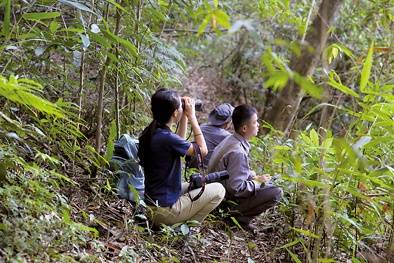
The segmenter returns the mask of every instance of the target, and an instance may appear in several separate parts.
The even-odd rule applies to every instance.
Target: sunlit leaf
[[[282,249],[291,247],[303,241],[301,240],[303,239],[299,238],[286,244],[280,247],[279,249]]]
[[[105,0],[115,6],[117,8],[123,11],[123,12],[127,12],[128,11],[124,8],[114,0]]]
[[[59,27],[60,27],[58,22],[54,21],[52,21],[49,26],[49,29],[51,33],[55,33]]]
[[[64,117],[62,110],[52,103],[44,99],[37,96],[30,91],[36,90],[36,86],[26,83],[27,82],[18,83],[18,79],[13,76],[10,76],[9,80],[5,79],[4,77],[0,76],[0,96],[2,96],[9,100],[22,105],[39,110],[39,111],[59,117]]]
[[[366,92],[366,89],[368,81],[369,80],[372,66],[373,55],[374,45],[374,44],[373,41],[370,47],[365,61],[363,67],[361,74],[360,83],[360,91],[362,92]]]
[[[294,80],[305,92],[314,97],[319,99],[322,95],[324,90],[323,88],[312,83],[312,81],[307,78],[303,77],[298,74],[295,73],[294,76]]]
[[[216,10],[215,9],[214,14],[216,18],[217,23],[223,27],[227,29],[229,29],[231,27],[230,20],[229,16],[222,10]]]
[[[291,227],[289,227],[293,230],[299,233],[300,233],[305,236],[311,237],[316,239],[320,238],[320,236],[308,230],[299,228]]]
[[[28,20],[39,20],[52,19],[60,16],[61,14],[58,12],[38,12],[34,13],[25,13],[21,16],[25,19]]]
[[[354,97],[359,98],[359,96],[356,92],[349,88],[341,84],[342,83],[337,82],[332,78],[330,78],[328,84],[332,87],[338,90],[339,90],[344,93],[350,95]]]
[[[200,25],[198,29],[198,31],[197,35],[201,35],[204,32],[212,17],[211,15],[207,15],[204,19],[202,23]]]

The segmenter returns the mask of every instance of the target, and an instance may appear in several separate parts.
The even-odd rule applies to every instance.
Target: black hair
[[[234,128],[235,131],[238,132],[244,124],[248,122],[254,114],[257,114],[257,110],[253,107],[246,104],[244,104],[237,106],[234,110],[232,116],[232,120]]]
[[[139,139],[138,158],[139,156],[141,166],[145,167],[149,165],[150,161],[149,159],[151,155],[150,152],[150,147],[151,139],[156,129],[161,127],[165,128],[172,115],[176,109],[180,108],[180,101],[178,93],[175,91],[162,88],[154,93],[151,98],[151,109],[153,117],[153,121],[144,129]]]

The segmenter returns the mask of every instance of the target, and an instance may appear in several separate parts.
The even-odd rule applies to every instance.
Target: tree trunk
[[[116,69],[115,84],[115,112],[116,132],[116,139],[119,139],[120,135],[120,118],[119,99],[119,73],[118,68],[119,70],[119,64]],[[118,8],[116,11],[116,27],[115,32],[119,33],[120,29],[120,24],[121,16],[120,11]],[[116,47],[116,57],[119,58],[119,43]],[[120,1],[120,6],[122,3],[122,1]]]
[[[312,75],[320,58],[328,37],[329,32],[329,28],[340,5],[344,1],[340,0],[323,0],[320,5],[318,13],[315,18],[310,29],[305,37],[306,43],[302,48],[301,55],[293,57],[290,63],[290,68],[302,76],[307,76]],[[291,129],[292,123],[296,116],[302,99],[304,94],[300,89],[293,81],[289,81],[288,85],[280,91],[277,97],[273,101],[272,108],[266,115],[265,119],[275,128],[283,131],[287,134]]]
[[[102,129],[103,111],[104,107],[103,102],[104,91],[105,87],[106,79],[108,68],[111,63],[111,59],[108,55],[105,62],[105,63],[103,67],[100,72],[100,78],[99,93],[96,116],[97,127],[96,134],[96,151],[100,154],[102,143]],[[120,22],[121,16],[117,12],[116,21],[116,25],[114,34],[117,36],[119,34],[120,28]],[[118,47],[112,45],[112,49],[116,51]],[[107,9],[106,17],[108,18],[108,11]],[[117,84],[116,82],[115,87]],[[107,8],[108,10],[108,5]]]

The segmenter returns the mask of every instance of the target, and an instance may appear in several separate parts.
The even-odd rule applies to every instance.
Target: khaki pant
[[[202,222],[205,217],[221,203],[225,195],[225,188],[219,183],[211,183],[206,185],[203,193],[197,200],[192,202],[187,191],[188,183],[182,183],[182,194],[176,202],[170,207],[159,207],[151,206],[152,212],[149,214],[154,225],[158,225],[163,224],[170,225],[191,220]],[[201,189],[200,188],[190,191],[190,195],[192,198],[198,195]]]

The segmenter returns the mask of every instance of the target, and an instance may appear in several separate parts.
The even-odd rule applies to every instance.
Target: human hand
[[[250,176],[252,180],[256,179],[256,172],[252,170],[250,172]]]
[[[260,181],[258,182],[266,183],[270,181],[271,180],[271,176],[268,174],[262,174],[264,175],[257,176],[256,175],[255,180]]]
[[[184,96],[182,98],[184,105],[184,114],[190,119],[194,117],[195,117],[195,103],[194,99],[190,98],[191,97]]]

